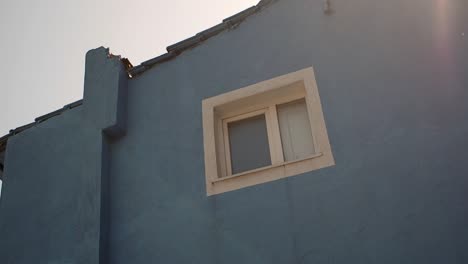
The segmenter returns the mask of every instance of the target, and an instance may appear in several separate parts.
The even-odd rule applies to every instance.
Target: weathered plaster
[[[437,1],[406,1],[332,0],[333,15],[323,14],[323,1],[296,0],[278,2],[262,12],[249,18],[236,29],[219,35],[172,60],[147,71],[129,82],[128,135],[111,147],[111,243],[110,252],[112,263],[144,263],[151,262],[196,263],[467,263],[466,245],[468,240],[466,193],[468,186],[468,167],[464,161],[468,156],[467,88],[468,51],[461,33],[468,24],[467,4],[464,0],[451,1],[446,46],[441,52],[436,45]],[[205,194],[204,179],[201,100],[297,70],[314,66],[336,166],[289,179],[264,184],[207,198]],[[441,62],[441,55],[451,54],[450,61]]]
[[[86,64],[85,93],[82,106],[64,112],[10,138],[7,143],[3,193],[0,202],[0,260],[5,263],[104,263],[107,258],[108,222],[100,222],[108,219],[108,204],[106,198],[108,182],[107,168],[108,152],[108,143],[107,134],[118,135],[125,131],[122,101],[127,96],[118,94],[125,92],[126,76],[123,66],[117,57],[110,58],[106,49],[100,48],[87,53]]]
[[[11,138],[7,148],[4,189],[0,203],[0,261],[8,263],[97,263],[100,249],[101,263],[282,263],[468,263],[468,207],[465,199],[468,186],[468,117],[468,76],[468,52],[465,34],[468,30],[468,1],[453,0],[442,10],[438,0],[419,0],[409,1],[331,0],[334,13],[327,15],[323,13],[323,1],[307,0],[280,1],[246,20],[234,30],[223,32],[203,44],[151,69],[128,81],[127,121],[123,138],[110,140],[102,131],[119,123],[119,93],[121,71],[114,61],[102,64],[102,57],[87,65],[87,71],[84,105],[45,122]],[[314,67],[336,166],[295,177],[268,183],[206,198],[204,175],[201,100],[310,66]],[[89,76],[88,71],[96,65],[96,76]]]

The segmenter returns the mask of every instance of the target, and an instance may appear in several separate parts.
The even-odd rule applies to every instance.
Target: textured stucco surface
[[[15,137],[8,142],[4,189],[0,203],[0,260],[7,258],[6,263],[28,263],[35,257],[41,260],[34,263],[83,263],[73,257],[87,252],[74,250],[71,245],[86,247],[78,235],[96,228],[76,224],[80,216],[95,216],[96,212],[82,214],[68,205],[95,198],[95,189],[87,187],[96,180],[77,177],[99,168],[107,187],[98,189],[107,198],[99,209],[110,214],[101,219],[101,229],[107,233],[100,245],[109,257],[108,263],[263,263],[267,264],[336,263],[468,263],[468,205],[466,201],[468,186],[468,74],[468,1],[453,0],[446,6],[437,1],[419,0],[409,1],[331,0],[335,11],[330,17],[323,14],[323,0],[280,0],[262,12],[251,17],[234,30],[220,34],[201,45],[128,81],[126,134],[119,139],[102,141],[100,130],[83,127],[81,108],[46,122],[43,126],[59,126],[53,134],[37,127]],[[209,197],[205,195],[201,103],[203,99],[311,66],[314,67],[336,166],[281,180]],[[118,95],[112,94],[111,109],[119,109]],[[101,151],[99,165],[89,150]],[[44,214],[55,221],[53,225],[43,219]],[[101,120],[117,120],[111,113]],[[97,110],[100,101],[92,97]]]
[[[335,13],[326,17],[322,12],[322,1],[296,0],[278,2],[261,13],[250,18],[235,30],[220,35],[173,60],[143,74],[129,83],[128,135],[111,147],[111,243],[110,252],[112,263],[143,263],[155,261],[178,263],[468,263],[468,240],[466,191],[468,187],[468,167],[465,161],[468,156],[468,83],[466,72],[468,68],[468,40],[460,35],[468,30],[468,2],[450,1],[449,10],[439,10],[438,1],[367,1],[332,0]],[[310,66],[315,69],[336,166],[286,179],[207,198],[205,194],[201,110],[203,99]]]
[[[30,129],[8,141],[5,177],[0,204],[0,258],[2,263],[97,263],[99,246],[99,199],[101,159],[101,139],[99,130],[84,127],[81,117],[81,109],[75,109]]]
[[[108,152],[109,138],[120,134],[125,126],[121,111],[125,105],[120,100],[125,91],[125,73],[119,59],[109,57],[107,49],[100,48],[87,52],[86,61],[85,94],[82,106],[66,111],[10,138],[7,145],[3,188],[0,203],[0,263],[17,264],[28,263],[49,264],[54,263],[77,264],[104,263],[107,258],[108,218]]]

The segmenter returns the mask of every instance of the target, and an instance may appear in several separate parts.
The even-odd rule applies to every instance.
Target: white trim
[[[295,175],[331,166],[335,164],[329,141],[314,73],[313,68],[308,68],[278,77],[203,100],[203,121],[205,157],[205,168],[207,195],[213,195]],[[233,175],[230,160],[229,141],[227,127],[228,123],[257,115],[265,113],[272,165],[254,170]],[[279,127],[276,105],[294,101],[305,97],[316,154],[305,159],[284,162],[284,158]]]
[[[213,181],[213,183],[224,181],[250,174],[256,173],[261,171],[270,169],[278,167],[287,166],[291,164],[297,163],[316,158],[320,157],[324,154],[322,153],[318,153],[309,157],[297,160],[287,162],[283,162],[280,164],[272,165],[252,170],[232,175],[227,177],[221,178],[218,179]]]

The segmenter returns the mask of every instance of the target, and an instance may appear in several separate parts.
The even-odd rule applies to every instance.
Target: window
[[[203,120],[207,195],[217,194],[296,175],[334,165],[334,160],[329,142],[316,83],[313,68],[302,70],[207,99],[203,100]]]
[[[254,115],[251,117],[246,117],[242,115],[239,117],[234,117],[234,120],[225,120],[226,129],[224,130],[227,138],[228,138],[225,142],[228,157],[226,159],[228,169],[227,174],[230,175],[240,173],[251,170],[271,165],[270,151],[268,139],[265,112],[260,112],[248,113],[247,115]]]
[[[283,153],[285,161],[292,161],[308,157],[316,154],[313,141],[313,137],[305,100],[301,99],[299,100],[277,106],[278,117]]]

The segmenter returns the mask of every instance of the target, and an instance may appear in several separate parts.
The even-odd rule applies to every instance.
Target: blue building
[[[0,139],[0,170],[3,186],[0,202],[0,263],[28,264],[151,263],[253,263],[257,264],[352,263],[468,263],[468,38],[468,2],[464,0],[405,0],[383,1],[359,0],[262,0],[258,4],[193,37],[168,47],[167,53],[135,66],[103,47],[87,52],[83,99],[16,129]]]

